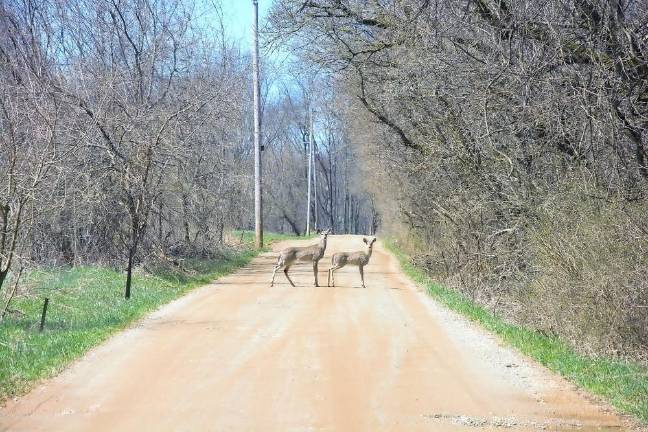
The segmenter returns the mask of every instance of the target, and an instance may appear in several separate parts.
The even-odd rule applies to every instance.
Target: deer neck
[[[325,251],[327,242],[327,238],[325,237],[321,239],[319,244],[319,248],[321,251]]]

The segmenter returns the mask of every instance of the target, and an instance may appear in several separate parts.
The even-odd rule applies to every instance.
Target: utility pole
[[[261,155],[261,124],[260,101],[259,56],[258,29],[258,0],[252,0],[253,4],[253,86],[254,112],[254,157],[255,195],[255,244],[258,249],[263,248],[263,226],[262,203],[262,193],[261,180],[262,176]]]
[[[313,115],[313,111],[311,107],[310,114],[310,136],[313,137],[311,141],[312,143],[311,147],[313,155],[312,160],[313,183],[314,209],[314,225],[316,231],[319,228],[318,223],[318,208],[317,185],[317,177],[316,150],[316,142],[314,138]]]
[[[308,154],[308,159],[307,180],[308,184],[307,189],[307,208],[306,235],[310,235],[311,204],[311,197],[312,159],[312,149],[313,145],[312,128],[312,110],[310,106],[310,100],[309,103],[309,131]]]

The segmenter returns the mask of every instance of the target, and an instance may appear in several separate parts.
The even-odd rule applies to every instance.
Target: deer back
[[[297,259],[301,261],[308,261],[319,260],[323,255],[323,251],[319,245],[314,245],[305,247],[301,248],[298,248],[297,255]]]
[[[332,261],[334,265],[342,266],[347,265],[363,266],[367,264],[369,260],[369,256],[365,252],[359,251],[358,252],[346,253],[339,253],[335,254]]]
[[[342,252],[337,253],[333,254],[332,259],[332,265],[335,266],[342,267],[346,265],[347,263],[348,255],[350,254]]]
[[[281,256],[284,263],[291,263],[297,261],[313,261],[321,259],[323,257],[325,249],[325,244],[320,243],[318,244],[302,247],[293,247],[287,248],[281,251]]]

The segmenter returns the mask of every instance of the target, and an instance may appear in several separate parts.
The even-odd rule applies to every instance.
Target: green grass
[[[125,328],[134,321],[194,288],[230,273],[246,264],[259,253],[248,247],[241,250],[227,253],[213,260],[187,260],[183,264],[188,273],[166,268],[149,269],[153,275],[138,270],[134,275],[132,297],[129,301],[123,298],[125,277],[123,273],[104,267],[79,267],[68,269],[42,269],[29,272],[24,278],[24,283],[29,289],[30,294],[16,298],[12,304],[12,308],[20,311],[25,315],[8,315],[0,325],[0,402],[9,397],[22,394],[30,389],[36,381],[55,375],[70,363],[117,331]],[[50,299],[45,329],[42,333],[38,332],[40,315],[45,296]],[[267,233],[266,244],[281,239],[296,238],[279,234]]]
[[[398,259],[404,272],[415,282],[426,289],[432,297],[449,308],[463,315],[499,336],[505,342],[589,392],[602,398],[622,412],[633,415],[643,423],[648,424],[648,368],[640,364],[609,358],[595,358],[582,355],[558,338],[547,336],[531,329],[508,323],[470,300],[458,292],[436,283],[421,270],[412,264],[408,256],[393,244],[387,242],[387,247]]]

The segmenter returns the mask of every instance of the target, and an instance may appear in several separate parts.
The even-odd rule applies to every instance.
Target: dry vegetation
[[[218,252],[227,229],[251,227],[251,136],[251,80],[247,52],[228,35],[219,2],[136,0],[93,1],[8,0],[0,3],[0,321],[20,291],[18,281],[23,269],[44,266],[108,265],[126,271],[125,297],[130,297],[133,268],[162,262],[181,267],[181,258],[208,257]],[[265,125],[266,230],[302,234],[306,225],[306,159],[307,117],[309,106],[316,111],[315,157],[318,200],[312,202],[316,222],[347,232],[365,231],[371,222],[365,215],[368,203],[351,185],[353,157],[343,141],[346,132],[333,106],[327,105],[321,82],[312,74],[288,77],[280,83],[271,63],[264,66],[263,84]]]
[[[314,225],[341,233],[372,233],[379,227],[411,255],[415,266],[453,290],[447,291],[418,275],[434,292],[500,335],[517,334],[514,344],[597,394],[616,397],[645,419],[645,367],[606,358],[648,360],[648,2],[634,0],[275,0],[264,35],[267,48],[288,47],[299,58],[295,65],[276,67],[268,60],[263,65],[265,230],[303,234],[305,225],[310,110],[315,113],[314,149],[316,198],[311,201]],[[146,303],[146,270],[168,268],[190,278],[187,264],[218,256],[228,231],[252,228],[251,80],[247,52],[227,35],[219,1],[165,0],[0,0],[0,322],[6,332],[28,312],[36,315],[42,302],[19,288],[43,267],[64,266],[63,274],[110,272],[110,290],[100,281],[87,291],[71,277],[70,292],[81,289],[91,305],[96,297],[127,312],[141,304],[158,304],[176,295],[159,285],[160,302]],[[17,340],[4,345],[6,358],[15,358]],[[125,295],[136,298],[112,303],[121,290],[122,279],[126,279]],[[66,350],[68,342],[62,339],[57,349]],[[517,322],[537,331],[510,326]]]
[[[272,44],[289,41],[303,60],[327,69],[349,102],[343,114],[352,132],[350,137],[365,160],[363,174],[381,215],[383,230],[397,237],[429,273],[496,312],[570,341],[580,352],[646,359],[648,351],[648,227],[645,216],[648,212],[648,2],[629,0],[470,0],[445,1],[279,0],[275,4],[267,31]]]

